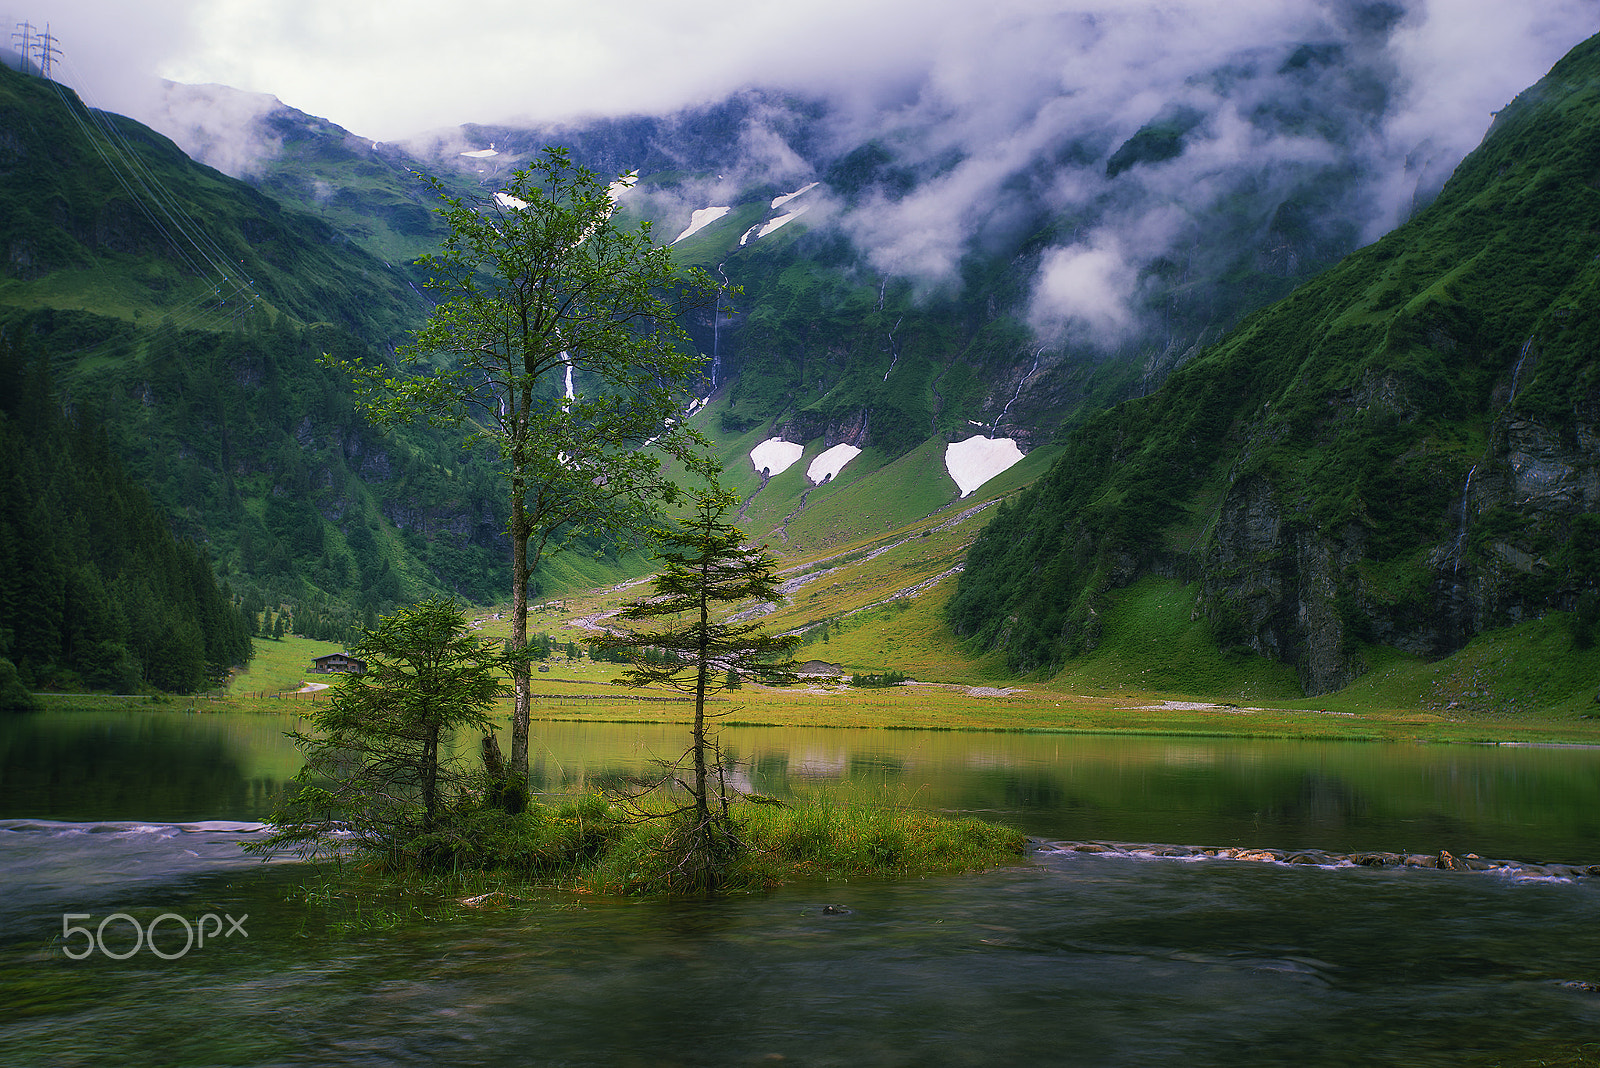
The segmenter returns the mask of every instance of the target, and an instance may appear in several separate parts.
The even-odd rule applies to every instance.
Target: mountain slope
[[[433,593],[487,600],[501,592],[499,535],[506,510],[487,459],[463,453],[456,439],[422,426],[382,435],[363,423],[344,378],[319,361],[324,352],[342,359],[374,359],[402,341],[425,313],[425,304],[406,279],[325,222],[285,207],[248,185],[188,160],[166,139],[128,119],[88,111],[72,96],[43,80],[0,69],[0,251],[0,325],[28,357],[48,355],[64,407],[93,410],[130,474],[153,495],[178,534],[202,545],[239,595],[272,606],[292,604],[303,631],[336,640],[376,611]]]
[[[44,360],[26,365],[14,347],[0,338],[0,678],[13,668],[28,687],[94,687],[126,693],[149,687],[189,693],[211,685],[250,657],[252,629],[214,577],[210,563],[194,544],[176,539],[146,493],[132,482],[87,413],[66,417],[52,395]]]
[[[274,310],[304,322],[330,322],[376,345],[388,343],[422,314],[425,305],[406,281],[325,223],[284,208],[252,188],[190,161],[169,140],[126,118],[85,108],[74,95],[50,81],[0,69],[0,248],[0,301],[13,306],[92,310],[125,317],[167,313],[180,323],[222,327],[251,310]]]
[[[1111,591],[1152,572],[1199,581],[1195,617],[1210,626],[1217,644],[1292,662],[1308,694],[1338,688],[1364,670],[1363,648],[1378,643],[1434,657],[1452,652],[1482,630],[1575,605],[1600,579],[1600,218],[1600,37],[1584,43],[1500,114],[1482,146],[1461,165],[1436,201],[1417,218],[1260,313],[1168,379],[1158,394],[1117,407],[1080,428],[1051,472],[993,521],[972,551],[949,615],[959,632],[1006,651],[1017,670],[1053,667],[1100,643],[1098,615]]]

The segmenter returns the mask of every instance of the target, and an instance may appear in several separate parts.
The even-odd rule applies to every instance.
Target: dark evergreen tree
[[[0,403],[0,652],[14,667],[18,685],[80,687],[127,692],[150,686],[176,692],[193,692],[215,683],[234,665],[249,659],[251,628],[218,583],[206,555],[190,541],[178,540],[147,494],[128,477],[92,411],[82,408],[67,416],[49,383],[47,359],[26,359],[10,339],[0,337]]]
[[[272,817],[277,829],[257,850],[269,855],[292,850],[308,857],[337,846],[335,835],[348,830],[360,846],[383,856],[395,868],[427,863],[447,847],[450,816],[474,780],[472,772],[449,752],[450,738],[459,731],[493,732],[487,713],[495,700],[506,695],[503,658],[497,644],[471,636],[461,609],[451,601],[432,600],[396,611],[354,647],[368,663],[367,672],[342,676],[330,702],[316,707],[309,718],[313,731],[294,734],[306,760],[295,791]]]
[[[632,652],[632,666],[618,682],[639,686],[661,684],[694,696],[695,706],[691,745],[684,756],[692,765],[692,778],[685,782],[677,766],[670,767],[663,782],[674,782],[688,790],[689,801],[669,815],[689,819],[677,841],[685,854],[677,868],[689,880],[685,889],[715,890],[727,863],[740,847],[727,813],[728,797],[719,775],[714,797],[709,768],[721,765],[720,752],[707,727],[706,700],[742,675],[774,681],[792,680],[793,662],[787,658],[800,638],[763,634],[759,623],[730,623],[712,618],[717,606],[748,600],[777,600],[778,578],[772,569],[776,561],[761,547],[746,547],[742,530],[722,520],[728,508],[739,504],[735,496],[715,489],[695,495],[695,511],[675,528],[655,531],[662,548],[655,554],[664,566],[652,582],[653,595],[628,606],[620,615],[626,620],[673,620],[656,629],[616,632],[596,644]]]

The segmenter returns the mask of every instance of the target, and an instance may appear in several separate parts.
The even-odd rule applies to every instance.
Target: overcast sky
[[[787,0],[614,0],[601,6],[550,0],[482,0],[462,10],[426,0],[30,0],[0,0],[16,22],[48,23],[63,57],[56,75],[94,106],[141,118],[220,170],[246,176],[280,150],[260,100],[223,93],[163,93],[159,78],[259,92],[373,140],[398,141],[465,123],[546,123],[590,116],[669,112],[753,86],[827,98],[835,150],[879,138],[925,177],[907,197],[872,196],[852,207],[813,195],[808,223],[836,222],[880,272],[935,288],[959,283],[957,267],[972,242],[1001,238],[1041,209],[1074,222],[1044,254],[1031,285],[1029,320],[1042,338],[1081,338],[1110,349],[1141,330],[1141,272],[1158,257],[1204,258],[1197,226],[1244,189],[1286,196],[1294,184],[1353,167],[1360,179],[1323,211],[1319,226],[1347,220],[1363,242],[1375,239],[1415,210],[1483,136],[1492,115],[1600,26],[1600,0]],[[668,232],[756,180],[800,184],[817,178],[763,118],[742,127],[736,156],[650,206]],[[1179,114],[1198,117],[1180,157],[1139,167],[1113,182],[1103,158],[1148,122]],[[1254,120],[1293,106],[1307,92],[1334,140]],[[1286,63],[1306,43],[1342,58],[1326,71]],[[485,147],[449,131],[425,140],[443,153]],[[1059,153],[1086,143],[1095,159],[1065,166]]]
[[[482,0],[460,9],[423,0],[39,0],[0,0],[9,9],[8,28],[24,19],[49,25],[64,56],[59,75],[97,106],[138,115],[155,76],[263,92],[364,135],[387,140],[462,122],[660,111],[715,98],[733,89],[757,83],[855,96],[860,103],[889,102],[922,92],[929,84],[996,93],[1072,58],[1052,54],[1060,26],[1134,21],[1156,33],[1186,33],[1202,48],[1226,37],[1236,46],[1297,16],[1346,17],[1355,0],[750,0],[614,1],[596,5],[550,0]],[[1541,75],[1559,56],[1600,27],[1600,0],[1411,0],[1400,52],[1409,74],[1431,87],[1418,121],[1464,123],[1474,141],[1491,111]],[[1172,52],[1170,40],[1151,54]]]

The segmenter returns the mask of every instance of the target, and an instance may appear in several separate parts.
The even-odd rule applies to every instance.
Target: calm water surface
[[[0,1064],[329,1064],[796,1065],[1493,1063],[1600,1039],[1600,996],[1563,982],[1600,983],[1600,888],[1589,883],[1417,870],[1324,869],[1041,852],[1013,869],[944,880],[796,884],[770,895],[699,903],[640,903],[562,896],[386,933],[339,935],[285,895],[306,878],[301,866],[243,860],[237,846],[299,762],[281,733],[293,722],[264,717],[140,713],[0,719],[0,946]],[[1462,852],[1529,860],[1600,862],[1600,755],[1597,751],[882,731],[731,729],[723,734],[751,789],[784,797],[823,790],[985,815],[1044,839]],[[535,753],[535,786],[566,793],[639,771],[682,747],[682,727],[542,723]],[[247,916],[248,936],[214,941],[181,957],[68,960],[53,939],[69,911],[91,925],[120,910],[145,925],[158,914]],[[107,930],[116,952],[133,945],[122,921]],[[163,944],[183,944],[170,920]]]

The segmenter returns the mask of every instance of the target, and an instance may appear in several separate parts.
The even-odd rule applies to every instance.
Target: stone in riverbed
[[[1328,855],[1319,851],[1297,851],[1288,854],[1283,858],[1287,863],[1294,864],[1327,866],[1335,863],[1334,859]]]
[[[1234,855],[1234,859],[1258,862],[1277,862],[1280,858],[1267,850],[1243,850]]]
[[[1351,862],[1360,866],[1379,867],[1401,864],[1403,859],[1399,854],[1384,852],[1361,852],[1349,854]]]

